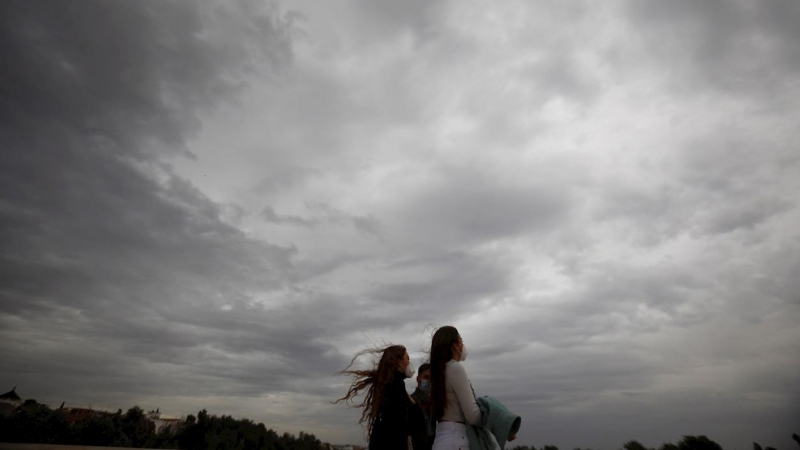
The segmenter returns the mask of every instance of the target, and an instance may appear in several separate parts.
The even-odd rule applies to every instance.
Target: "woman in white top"
[[[467,358],[467,351],[457,329],[451,326],[444,326],[437,330],[432,339],[430,365],[431,363],[431,388],[432,416],[437,422],[433,450],[468,450],[469,446],[465,424],[479,425],[482,421],[482,416],[465,369],[460,363]]]

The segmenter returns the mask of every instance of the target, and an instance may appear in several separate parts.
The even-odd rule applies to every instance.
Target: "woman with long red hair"
[[[357,353],[346,368],[338,374],[351,375],[351,384],[346,395],[334,402],[344,401],[349,404],[361,393],[365,393],[363,402],[352,406],[364,408],[359,423],[367,423],[370,450],[407,450],[410,430],[408,409],[413,403],[405,388],[404,379],[413,376],[414,370],[405,347],[401,345],[392,345],[381,349],[370,349]],[[350,369],[358,357],[365,354],[382,355],[376,367],[368,370]]]

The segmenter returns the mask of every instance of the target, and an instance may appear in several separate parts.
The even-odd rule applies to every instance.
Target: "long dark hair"
[[[385,390],[386,385],[394,379],[398,370],[398,363],[404,359],[406,348],[401,345],[391,345],[384,348],[367,349],[360,352],[355,355],[348,366],[337,374],[351,375],[351,384],[346,395],[336,400],[333,404],[343,401],[353,407],[364,407],[359,423],[368,422],[368,432],[371,436],[373,426],[384,402]],[[370,370],[350,370],[356,359],[365,354],[382,355],[376,367]],[[353,399],[363,391],[367,391],[363,400],[360,404],[352,404]]]
[[[453,344],[459,342],[460,338],[458,330],[452,326],[442,326],[434,334],[432,340],[430,356],[431,372],[431,393],[432,415],[433,419],[437,421],[443,416],[446,403],[446,390],[445,371],[447,362],[453,359]]]

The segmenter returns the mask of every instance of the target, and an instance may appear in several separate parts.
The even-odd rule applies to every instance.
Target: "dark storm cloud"
[[[100,2],[66,2],[54,4],[39,2],[9,2],[4,5],[3,43],[5,52],[3,94],[7,122],[13,120],[16,126],[32,126],[25,120],[48,119],[79,135],[107,139],[106,149],[137,156],[146,153],[148,140],[160,140],[159,152],[180,150],[186,133],[198,125],[195,116],[198,108],[209,106],[242,85],[241,72],[258,68],[250,62],[252,56],[266,56],[274,60],[285,60],[289,56],[283,23],[267,15],[255,13],[242,31],[224,30],[234,38],[242,37],[248,40],[258,54],[249,55],[245,46],[231,45],[235,40],[226,42],[218,36],[220,24],[212,22],[197,8],[190,8],[174,2],[111,6]],[[217,6],[218,17],[229,20],[237,12]]]
[[[695,88],[722,89],[741,95],[764,98],[780,102],[781,92],[791,86],[791,80],[800,70],[800,33],[790,25],[800,18],[800,6],[791,0],[773,0],[752,4],[748,2],[716,0],[700,4],[682,0],[673,2],[628,2],[631,24],[641,32],[647,43],[648,53],[663,62],[673,88],[691,95]]]
[[[166,157],[185,153],[186,140],[200,126],[198,115],[234,97],[254,76],[273,77],[291,60],[290,26],[275,9],[252,3],[232,5],[171,2],[112,3],[67,1],[63,2],[5,2],[2,7],[2,103],[3,175],[1,183],[0,236],[4,250],[0,270],[2,288],[3,358],[17,363],[2,374],[4,384],[25,383],[28,392],[52,386],[51,393],[82,402],[116,392],[133,402],[140,395],[163,392],[246,395],[284,387],[284,379],[321,370],[327,374],[341,363],[329,345],[312,342],[318,331],[267,308],[254,299],[254,292],[280,291],[291,276],[294,250],[255,240],[222,220],[226,209],[171,172]],[[59,373],[60,381],[51,386],[48,374]],[[276,374],[266,384],[263,375],[266,371]]]
[[[298,1],[299,15],[256,3],[6,3],[2,6],[0,103],[3,175],[0,179],[0,340],[0,360],[11,361],[0,380],[52,403],[64,400],[126,407],[141,399],[168,402],[177,414],[191,412],[184,405],[237,415],[331,433],[335,442],[360,443],[356,412],[327,404],[344,392],[345,379],[332,377],[360,347],[391,340],[407,344],[419,363],[433,326],[452,322],[463,332],[472,356],[467,364],[478,395],[495,395],[524,417],[520,444],[614,448],[633,437],[652,447],[687,434],[708,434],[727,447],[746,439],[775,438],[792,424],[795,394],[799,281],[797,118],[798,6],[792,1],[571,4],[558,1],[473,5],[468,2],[349,2],[334,4]],[[303,33],[290,21],[303,15]]]

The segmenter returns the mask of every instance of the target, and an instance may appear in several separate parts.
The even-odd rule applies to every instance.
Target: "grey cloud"
[[[497,395],[525,417],[521,445],[614,446],[634,437],[654,447],[683,433],[722,434],[727,447],[755,430],[777,437],[797,410],[784,397],[793,396],[800,245],[794,231],[797,220],[795,123],[787,115],[795,101],[791,85],[798,34],[793,3],[626,4],[627,23],[616,23],[614,6],[596,9],[553,1],[510,11],[491,10],[503,21],[493,31],[508,33],[508,47],[495,51],[449,20],[467,18],[459,3],[407,4],[405,9],[382,3],[319,6],[328,15],[308,16],[348,30],[307,49],[292,67],[294,24],[275,7],[255,3],[5,3],[0,14],[1,69],[8,75],[0,86],[3,177],[0,177],[0,359],[15,362],[0,374],[0,382],[14,386],[22,379],[36,398],[48,392],[49,401],[110,402],[113,407],[167,400],[179,414],[192,411],[182,405],[262,419],[267,394],[289,397],[291,419],[311,432],[338,427],[343,440],[361,436],[344,409],[325,409],[346,382],[331,375],[347,364],[357,337],[422,342],[430,324],[463,322],[482,331],[483,339],[465,336],[474,356],[467,363],[478,394]],[[669,130],[670,143],[652,142],[645,129],[605,129],[592,108],[641,88],[668,112],[685,111]],[[224,161],[199,152],[193,163],[243,177],[228,190],[201,179],[181,180],[177,160],[192,150],[226,153]],[[606,140],[579,141],[580,148],[559,147],[573,126],[577,133],[629,133],[641,149],[602,154]],[[557,96],[581,119],[563,123],[562,130],[536,119],[536,107]],[[594,29],[636,33],[630,42],[576,42]],[[599,71],[581,65],[610,45],[623,56]],[[681,107],[693,95],[712,113]],[[704,385],[708,373],[720,374],[718,391]],[[648,163],[635,164],[636,151],[649,152]],[[555,22],[576,25],[567,31],[553,28]],[[633,115],[630,105],[608,110]]]
[[[713,278],[697,276],[694,268],[665,263],[649,266],[618,261],[613,262],[605,261],[585,268],[579,273],[572,275],[571,289],[556,296],[545,296],[529,299],[534,303],[519,310],[519,314],[506,320],[504,330],[514,330],[515,339],[522,345],[537,343],[560,349],[581,348],[593,338],[622,332],[636,335],[655,333],[674,326],[689,327],[706,322],[718,312],[709,293],[719,281]]]
[[[313,168],[297,166],[291,166],[280,169],[280,171],[270,176],[264,178],[253,187],[253,191],[258,194],[264,194],[283,191],[294,187],[306,180],[313,177],[321,175],[321,171]]]
[[[4,248],[0,270],[2,285],[3,356],[20,364],[2,374],[2,382],[16,384],[24,377],[32,391],[83,401],[101,396],[126,400],[125,407],[143,396],[174,388],[177,394],[247,393],[287,387],[286,379],[326,372],[342,364],[330,345],[314,343],[309,325],[286,328],[280,316],[252,306],[254,292],[280,292],[292,275],[294,250],[254,240],[223,220],[226,210],[172,172],[165,158],[185,152],[186,140],[199,128],[198,115],[233,98],[255,74],[277,73],[291,60],[290,27],[275,11],[252,4],[223,5],[170,2],[123,4],[66,1],[55,4],[39,2],[7,2],[2,7],[3,84],[1,133],[4,138],[0,241]],[[248,361],[229,370],[237,354]],[[267,370],[276,374],[269,382],[257,375]],[[46,374],[59,373],[60,382],[52,385]]]
[[[307,260],[301,260],[296,262],[296,271],[300,280],[308,280],[328,274],[339,269],[345,268],[353,264],[365,263],[371,260],[372,255],[361,253],[338,252],[335,256],[320,256]]]
[[[448,311],[447,305],[453,305],[453,310],[470,311],[476,303],[489,297],[496,297],[502,295],[508,284],[508,273],[497,262],[462,252],[456,252],[443,255],[434,255],[424,258],[395,262],[387,267],[390,275],[393,269],[402,269],[413,263],[414,269],[429,274],[426,281],[385,282],[376,281],[373,290],[367,295],[380,301],[406,306],[410,308],[427,304],[435,304],[440,310]],[[447,318],[449,312],[440,316],[435,312],[426,314],[430,321]]]
[[[287,309],[295,312],[282,320],[292,324],[293,317],[303,317],[307,326],[319,327],[312,335],[332,337],[355,331],[394,330],[404,327],[418,327],[419,331],[432,324],[455,320],[462,315],[470,315],[480,304],[496,302],[507,292],[510,272],[509,268],[488,257],[461,251],[448,253],[431,253],[409,257],[388,258],[365,254],[347,255],[318,267],[312,263],[299,264],[298,270],[308,287],[295,289],[294,294],[295,305]],[[334,293],[315,287],[314,281],[329,274],[333,269],[346,270],[356,263],[365,282],[355,283],[344,292]],[[339,285],[345,283],[338,283],[333,289],[338,291]]]
[[[753,229],[773,216],[789,210],[792,205],[790,203],[777,200],[770,198],[757,199],[741,204],[730,206],[724,206],[712,216],[708,218],[705,228],[709,233],[716,234],[730,232],[741,229]]]
[[[290,224],[304,226],[310,226],[317,225],[319,222],[313,219],[306,219],[298,216],[290,215],[278,215],[273,208],[267,205],[262,211],[261,216],[268,222],[278,224]]]
[[[796,30],[790,31],[786,23],[800,15],[800,9],[795,2],[777,0],[751,5],[747,2],[729,1],[709,1],[700,5],[686,0],[664,3],[628,2],[630,25],[640,30],[647,41],[648,52],[670,70],[671,88],[675,91],[690,94],[699,88],[716,90],[720,89],[740,95],[750,95],[759,100],[779,100],[779,90],[790,85],[792,77],[800,68],[797,57],[800,47]]]
[[[688,144],[678,152],[682,163],[676,179],[684,186],[681,198],[685,204],[688,197],[697,208],[692,212],[691,225],[700,229],[694,232],[718,234],[739,230],[752,230],[774,218],[779,217],[796,209],[797,203],[795,199],[784,194],[781,186],[800,165],[787,155],[783,145],[758,137],[751,137],[739,132],[732,132],[728,140],[714,142],[704,141]]]
[[[716,235],[737,231],[758,232],[774,221],[792,215],[798,204],[792,196],[787,194],[792,176],[800,167],[789,146],[771,136],[753,136],[745,122],[740,129],[734,129],[728,125],[710,127],[700,132],[700,137],[689,139],[672,150],[671,159],[658,162],[657,166],[670,168],[668,172],[644,166],[640,169],[651,174],[646,183],[632,183],[625,179],[611,180],[598,187],[603,193],[593,208],[593,218],[601,222],[613,222],[630,230],[622,239],[647,247],[654,247],[686,235],[696,238],[703,235]],[[740,239],[758,239],[757,233],[748,233]],[[745,119],[736,117],[737,122]]]
[[[606,262],[598,272],[589,272],[581,281],[587,283],[580,288],[577,295],[582,301],[580,305],[582,317],[589,317],[594,314],[602,314],[608,311],[605,301],[617,304],[644,305],[677,316],[677,311],[682,304],[696,301],[696,294],[709,287],[710,282],[699,277],[689,268],[667,263],[650,266],[638,265],[634,267],[623,262]],[[631,327],[649,327],[653,325],[644,323],[638,324],[632,320]],[[620,312],[619,308],[611,308]]]
[[[374,216],[364,215],[350,215],[323,202],[305,202],[305,208],[309,213],[308,218],[294,215],[280,215],[270,206],[265,207],[260,214],[267,222],[281,225],[282,224],[306,227],[313,227],[322,226],[327,224],[338,225],[345,225],[350,226],[362,233],[376,237],[381,237],[383,230],[381,223]]]
[[[612,396],[586,408],[576,410],[567,408],[554,411],[542,408],[537,403],[520,409],[527,419],[526,423],[536,423],[540,432],[540,438],[551,444],[563,447],[574,445],[582,447],[615,448],[632,439],[636,439],[648,447],[657,448],[666,442],[675,442],[685,435],[706,435],[718,442],[725,448],[735,448],[743,442],[782,442],[791,443],[783,430],[791,428],[790,418],[792,411],[781,409],[766,409],[758,422],[758,432],[746,431],[754,422],[749,408],[722,408],[718,406],[723,399],[734,404],[753,404],[745,397],[726,397],[717,392],[698,390],[690,392],[670,392],[659,395],[639,395],[626,398],[622,396]],[[670,411],[680,411],[686,422],[678,424],[672,421]],[[589,436],[576,436],[574,427],[568,424],[580,423],[582,432]]]
[[[207,107],[238,88],[243,81],[239,73],[250,68],[250,61],[265,58],[286,60],[289,55],[286,41],[280,31],[281,23],[258,13],[250,15],[251,27],[243,27],[245,41],[254,44],[252,54],[248,54],[213,35],[205,39],[194,34],[198,30],[213,34],[214,27],[203,28],[208,19],[200,9],[187,7],[176,1],[123,6],[94,2],[65,1],[54,5],[41,2],[11,2],[4,6],[4,37],[7,75],[2,94],[7,105],[5,118],[20,126],[32,126],[31,117],[54,120],[71,130],[108,139],[106,149],[138,154],[148,152],[147,139],[157,139],[166,145],[159,146],[159,152],[182,150],[183,137],[198,126],[195,114],[198,108]],[[95,23],[91,30],[86,29],[87,20]],[[224,17],[236,10],[230,9],[217,17]]]
[[[800,265],[800,240],[795,237],[782,237],[770,236],[755,244],[746,243],[746,247],[753,245],[745,258],[741,247],[732,246],[726,249],[714,249],[714,258],[718,260],[713,276],[717,288],[716,297],[726,299],[729,311],[746,323],[758,324],[775,318],[774,314],[778,311],[790,315],[800,302],[798,287],[797,269]]]
[[[350,215],[339,210],[323,202],[307,202],[305,207],[313,213],[332,223],[339,224],[345,224],[350,225],[361,232],[379,237],[382,231],[382,226],[378,220],[371,216]]]
[[[655,186],[641,187],[614,183],[604,188],[604,194],[600,198],[600,203],[594,211],[593,218],[601,222],[622,220],[629,223],[629,232],[622,238],[635,242],[639,245],[650,247],[662,244],[687,231],[690,227],[692,218],[695,212],[693,204],[685,201],[689,188],[668,181]]]
[[[372,234],[370,235],[380,236],[383,228],[380,222],[376,218],[369,216],[354,216],[351,220],[353,226],[359,231],[366,234]]]
[[[546,182],[558,174],[539,172],[530,174],[531,183],[509,183],[505,180],[476,170],[470,167],[447,167],[437,172],[438,179],[404,198],[403,215],[396,218],[407,230],[411,230],[418,236],[435,237],[441,242],[448,243],[461,242],[463,246],[473,242],[481,242],[518,236],[524,234],[546,233],[552,230],[568,216],[572,199],[572,192],[568,189],[558,189]]]
[[[677,174],[677,180],[684,184],[715,193],[749,194],[748,190],[754,188],[765,188],[782,179],[781,175],[793,170],[799,163],[796,157],[792,156],[791,147],[784,147],[784,144],[772,141],[768,136],[751,136],[738,116],[731,124],[708,130],[699,138],[689,141],[677,150],[680,166]]]
[[[510,354],[495,354],[488,348],[470,343],[473,355],[469,371],[478,395],[490,394],[503,399],[530,422],[540,418],[542,422],[564,423],[585,422],[589,427],[602,426],[606,415],[614,416],[604,432],[592,439],[591,445],[616,445],[635,436],[651,439],[661,435],[665,441],[673,441],[699,420],[704,421],[697,431],[713,436],[725,446],[734,446],[737,441],[718,418],[728,413],[721,404],[747,404],[751,406],[732,415],[742,427],[756,422],[770,430],[763,435],[774,439],[788,426],[797,408],[786,402],[797,390],[786,376],[793,371],[782,363],[764,362],[780,353],[752,343],[731,342],[728,355],[716,349],[709,352],[708,341],[729,339],[734,335],[730,327],[739,327],[735,334],[745,333],[749,341],[756,336],[735,321],[717,325],[683,324],[673,330],[673,342],[653,343],[659,332],[637,330],[628,323],[619,323],[615,330],[587,331],[595,337],[566,347],[542,345],[558,334],[570,335],[592,326],[592,320],[576,310],[568,317],[573,328],[563,329],[565,322],[549,324],[550,316],[527,321],[504,321],[501,334],[517,340],[532,336],[533,345],[516,349]],[[574,443],[574,429],[557,427],[538,430],[539,440]],[[708,385],[717,375],[722,385],[712,389]],[[770,367],[770,375],[751,370],[760,367]],[[538,318],[544,310],[540,309],[530,313],[530,318]],[[633,421],[631,426],[620,426],[619,421]],[[608,314],[619,314],[621,310],[609,308]],[[687,420],[674,420],[675,411]],[[730,379],[735,374],[737,381],[731,384]],[[518,312],[520,320],[526,314]]]
[[[600,84],[595,80],[591,79],[587,73],[574,61],[575,55],[571,54],[571,48],[565,45],[566,48],[553,48],[547,57],[539,61],[533,62],[527,65],[520,75],[528,79],[534,84],[537,95],[543,102],[557,96],[577,100],[583,103],[591,101],[600,91]]]
[[[531,389],[527,391],[516,393],[514,402],[531,403],[540,407],[557,407],[567,403],[564,397],[571,397],[578,402],[596,399],[597,393],[612,390],[635,392],[648,387],[653,381],[651,377],[660,370],[656,363],[640,357],[635,345],[627,351],[623,351],[588,347],[538,354],[536,368],[525,374],[522,365],[511,363],[505,373],[490,371],[486,373],[477,372],[475,379],[496,388],[498,392],[507,392],[513,389],[513,379],[523,378]],[[500,355],[489,353],[488,362]],[[482,349],[478,348],[481,354],[488,354]]]
[[[366,16],[365,20],[368,25],[361,30],[378,37],[393,37],[400,33],[410,31],[415,38],[422,39],[436,32],[435,23],[431,23],[431,17],[440,6],[444,3],[439,0],[435,1],[414,0],[408,3],[398,4],[391,1],[381,0],[377,1],[361,0],[355,0],[354,5],[355,9]]]
[[[795,237],[782,243],[780,247],[764,255],[764,263],[769,262],[769,269],[761,271],[753,277],[756,279],[748,300],[752,301],[764,294],[769,295],[795,306],[800,306],[800,279],[797,275],[800,271],[800,238]],[[755,320],[763,320],[763,316],[758,315]]]

